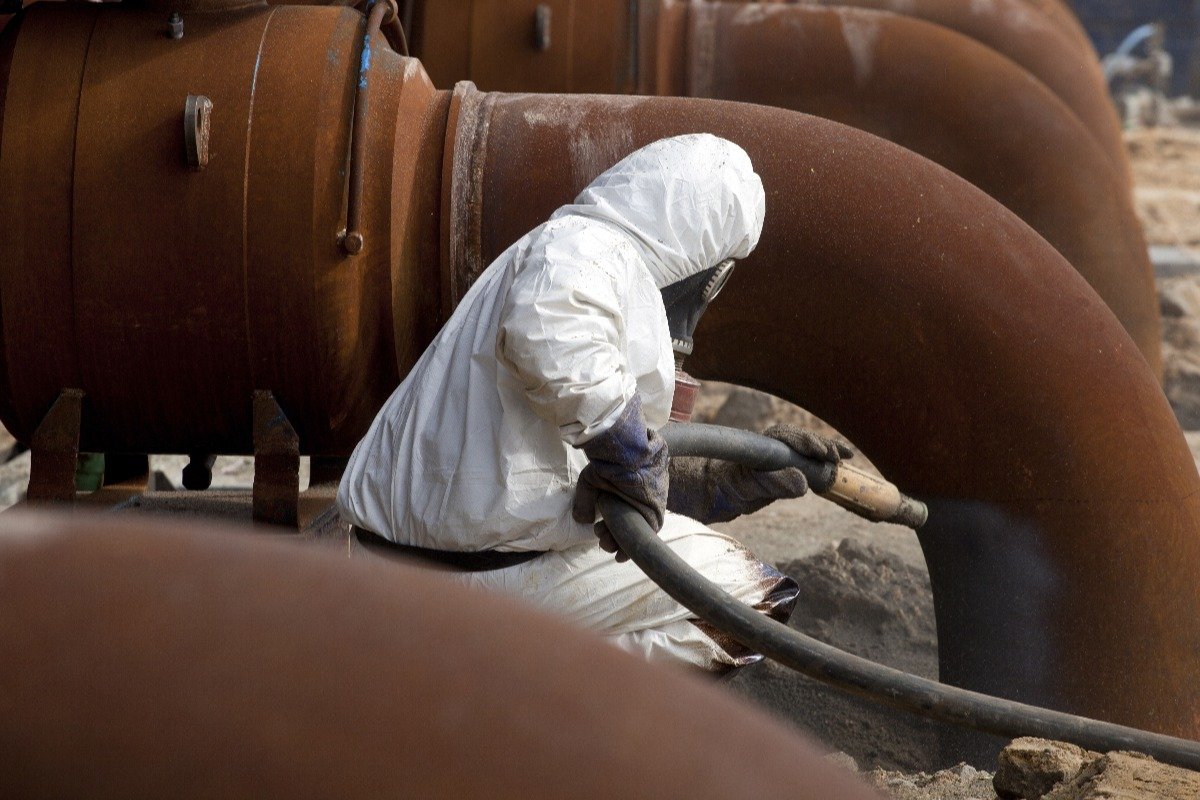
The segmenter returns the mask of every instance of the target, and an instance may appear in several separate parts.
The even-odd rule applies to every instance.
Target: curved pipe
[[[636,90],[645,94],[692,96],[752,102],[816,114],[875,133],[944,165],[1001,201],[1055,246],[1097,289],[1127,327],[1156,371],[1161,371],[1159,306],[1146,244],[1132,204],[1122,143],[1115,127],[1107,150],[1068,105],[1019,65],[971,37],[921,18],[855,8],[826,9],[810,5],[683,2],[644,3],[637,18],[611,19],[615,0],[588,5],[575,37],[567,35],[558,55],[532,53],[522,40],[478,33],[481,25],[500,13],[491,7],[427,0],[416,52],[431,56],[435,76],[480,80],[490,88],[576,90],[599,75],[610,80],[602,91],[632,91],[618,80],[609,54],[597,55],[581,45],[598,30],[614,36],[636,28],[637,36],[622,46],[636,49]],[[951,16],[946,0],[921,0],[925,5],[913,7],[965,27],[968,10],[959,2]],[[1098,95],[1088,93],[1088,81],[1076,80],[1080,103],[1092,102],[1094,119],[1113,114],[1101,81]],[[1068,85],[1072,51],[1075,64],[1091,62],[1059,38],[1052,63]],[[1042,17],[1017,0],[1005,0],[1002,10]],[[473,37],[465,38],[455,32],[472,23]],[[520,21],[521,11],[511,7],[507,16]]]
[[[4,516],[0,522],[0,742],[0,771],[8,797],[211,798],[215,797],[658,798],[792,797],[867,800],[875,795],[792,730],[696,678],[642,663],[593,636],[501,596],[484,598],[444,578],[401,564],[361,563],[322,548],[225,528],[116,517]]]
[[[805,5],[854,7],[887,11],[925,20],[961,33],[991,48],[1018,64],[1052,90],[1079,118],[1090,135],[1100,143],[1127,186],[1132,182],[1128,155],[1124,142],[1121,123],[1110,97],[1106,79],[1089,41],[1080,46],[1078,37],[1067,31],[1043,10],[1030,8],[1029,0],[995,0],[982,4],[963,3],[958,0],[802,0]]]
[[[1021,0],[1027,5],[1034,8],[1048,17],[1065,33],[1075,40],[1079,44],[1094,58],[1098,58],[1092,39],[1069,3],[1062,0]]]
[[[573,22],[556,27],[552,52],[532,51],[522,31],[530,9],[517,2],[463,2],[459,0],[421,0],[417,5],[421,21],[414,40],[414,55],[423,58],[432,77],[441,84],[467,78],[488,90],[599,92],[652,92],[654,52],[646,40],[653,38],[653,18],[701,0],[646,0],[632,5],[625,0],[596,0],[573,8]],[[1062,98],[1107,152],[1127,185],[1130,180],[1130,170],[1118,118],[1093,47],[1074,17],[1055,4],[1041,0],[989,0],[985,3],[966,3],[961,0],[775,0],[792,4],[865,8],[898,13],[942,25],[984,43],[1022,66]]]
[[[967,37],[922,20],[875,11],[787,5],[752,6],[733,3],[704,3],[682,6],[659,17],[660,53],[674,53],[674,69],[659,64],[657,93],[741,100],[810,113],[883,136],[952,170],[1003,203],[1049,241],[1084,276],[1121,320],[1155,370],[1161,370],[1161,335],[1157,296],[1147,246],[1127,188],[1077,117],[1051,92],[1012,62]]]
[[[839,427],[902,489],[929,504],[930,522],[919,532],[934,587],[943,681],[964,688],[1186,738],[1200,734],[1200,702],[1192,688],[1200,667],[1200,602],[1193,586],[1200,567],[1200,477],[1155,376],[1103,301],[1063,259],[1016,217],[962,179],[894,145],[829,121],[759,106],[682,100],[479,94],[467,83],[456,91],[448,148],[464,168],[446,178],[458,214],[449,219],[449,270],[460,292],[486,263],[610,164],[640,145],[671,134],[705,129],[745,146],[767,187],[768,217],[760,245],[705,318],[689,368],[706,377],[757,387],[797,403]]]
[[[1069,742],[1085,748],[1102,752],[1133,750],[1186,769],[1200,770],[1200,742],[1170,737],[1001,699],[956,688],[890,668],[827,645],[753,609],[704,577],[664,543],[638,512],[614,496],[601,495],[598,506],[622,552],[671,596],[701,619],[750,650],[762,654],[794,670],[856,696],[931,719],[1011,739],[1026,736]]]

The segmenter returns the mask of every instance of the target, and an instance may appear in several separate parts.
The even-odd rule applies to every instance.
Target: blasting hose
[[[665,592],[702,619],[749,648],[807,676],[866,699],[954,725],[1008,737],[1033,736],[1069,742],[1096,751],[1130,750],[1146,753],[1164,763],[1200,771],[1200,743],[1033,706],[949,686],[874,663],[821,642],[766,617],[732,597],[698,573],[659,538],[638,512],[612,495],[602,494],[597,506],[622,550]],[[703,431],[693,439],[687,454],[731,459],[751,467],[758,463],[748,450],[726,443],[700,453]],[[665,427],[662,434],[675,446]]]
[[[679,422],[673,422],[663,427],[660,432],[672,456],[700,456],[736,462],[756,470],[770,471],[791,467],[799,467],[815,493],[873,522],[890,522],[918,529],[927,521],[928,511],[925,505],[904,495],[893,484],[844,462],[834,464],[805,457],[779,441],[747,431],[722,426]]]

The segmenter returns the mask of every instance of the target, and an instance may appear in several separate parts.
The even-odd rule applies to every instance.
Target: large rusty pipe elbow
[[[801,5],[746,5],[735,3],[667,4],[658,20],[659,54],[673,54],[674,62],[658,63],[656,93],[747,101],[814,114],[872,132],[938,162],[993,196],[1045,237],[1093,286],[1126,327],[1156,372],[1161,370],[1161,335],[1157,298],[1147,246],[1125,182],[1077,116],[1059,98],[1012,61],[967,37],[921,19],[862,9],[827,9]]]
[[[1145,240],[1133,208],[1128,183],[1128,164],[1116,119],[1093,57],[1072,44],[1025,0],[1000,0],[979,8],[948,0],[850,0],[854,4],[903,8],[903,16],[867,9],[789,4],[648,0],[622,18],[615,10],[624,3],[599,2],[577,9],[575,23],[555,53],[534,53],[499,20],[515,25],[523,18],[520,8],[512,5],[425,0],[416,52],[429,55],[431,73],[445,80],[472,78],[493,89],[635,91],[645,94],[697,96],[760,103],[819,115],[875,133],[942,164],[999,199],[1056,247],[1097,289],[1129,330],[1156,371],[1161,369],[1158,304]],[[597,30],[618,40],[609,51],[632,53],[630,70],[617,69],[620,56],[596,54],[588,45]],[[1018,56],[1038,70],[1031,72],[1005,54]],[[1055,90],[1038,80],[1039,74],[1054,83]],[[465,25],[472,36],[458,35]]]
[[[1095,56],[1096,52],[1090,36],[1069,3],[1064,0],[1021,0],[1026,4],[1044,14],[1052,20],[1055,25],[1081,45],[1085,50]]]
[[[972,38],[1014,61],[1058,95],[1077,116],[1091,135],[1098,140],[1127,185],[1131,182],[1130,166],[1120,123],[1098,60],[1090,43],[1085,38],[1082,44],[1044,9],[1031,8],[1029,0],[993,0],[987,3],[964,3],[959,0],[802,0],[807,5],[852,7],[892,12],[932,22]]]
[[[1200,569],[1200,477],[1153,373],[1107,306],[1065,260],[1015,216],[977,189],[940,167],[865,133],[805,115],[749,105],[681,100],[477,94],[468,83],[456,90],[448,148],[458,167],[443,177],[452,201],[448,270],[460,292],[491,259],[619,157],[662,136],[702,129],[746,147],[767,189],[768,216],[761,244],[705,318],[691,364],[703,376],[754,386],[801,404],[839,427],[905,490],[930,503],[930,521],[920,534],[935,590],[942,676],[950,684],[1187,738],[1200,734],[1194,677],[1200,670],[1200,600],[1193,586]]]

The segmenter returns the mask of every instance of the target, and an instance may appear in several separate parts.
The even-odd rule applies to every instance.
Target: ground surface
[[[1150,244],[1159,246],[1200,247],[1200,130],[1185,128],[1133,130],[1126,135],[1134,177],[1134,202]]]

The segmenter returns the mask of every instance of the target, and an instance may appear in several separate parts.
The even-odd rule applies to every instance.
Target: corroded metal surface
[[[254,442],[253,517],[256,523],[273,525],[295,529],[299,521],[299,472],[300,460],[298,435],[270,391],[255,391],[253,398]]]
[[[798,403],[842,429],[890,478],[930,505],[930,523],[920,532],[935,589],[942,677],[955,685],[1177,735],[1200,736],[1200,701],[1191,688],[1200,669],[1200,601],[1193,586],[1200,567],[1200,477],[1153,373],[1103,301],[1057,253],[1012,214],[960,178],[892,144],[825,120],[763,107],[678,100],[502,95],[477,106],[487,116],[459,120],[454,148],[484,163],[477,219],[481,254],[460,264],[466,281],[473,263],[486,263],[610,164],[640,145],[673,133],[706,129],[746,147],[767,187],[768,216],[761,243],[701,325],[694,362],[696,375],[758,387]]]
[[[305,452],[347,453],[417,351],[408,330],[394,331],[387,300],[397,305],[401,320],[423,319],[427,300],[414,291],[411,271],[421,252],[405,250],[413,236],[411,215],[427,211],[437,200],[410,191],[414,173],[438,169],[441,153],[423,128],[436,93],[413,63],[381,51],[374,60],[372,113],[365,131],[363,230],[368,246],[352,259],[337,247],[347,189],[346,154],[362,27],[362,16],[348,9],[280,7],[188,16],[185,38],[175,41],[162,33],[162,14],[88,5],[39,4],[25,12],[7,80],[0,159],[0,208],[10,222],[0,234],[0,295],[4,332],[4,425],[25,440],[62,387],[77,386],[87,392],[92,413],[83,429],[84,450],[187,452],[201,444],[215,452],[249,452],[251,443],[250,395],[256,389],[272,390],[294,420]],[[212,100],[209,165],[197,172],[186,164],[182,125],[186,97],[200,92]],[[393,170],[392,151],[398,146],[409,156]],[[190,432],[180,428],[179,418],[191,418]]]
[[[730,3],[676,4],[671,14],[687,14],[682,45],[673,49],[680,64],[671,83],[654,87],[657,93],[739,100],[804,111],[877,134],[944,165],[997,199],[1047,239],[1088,281],[1115,312],[1156,370],[1160,369],[1161,336],[1157,298],[1147,246],[1125,182],[1079,120],[1052,92],[994,51],[948,29],[911,17],[860,9],[826,9],[792,5],[746,6]],[[787,70],[763,67],[787,63]]]
[[[345,556],[246,532],[120,517],[95,518],[5,515],[0,525],[0,779],[7,796],[124,798],[305,797],[683,798],[782,797],[805,799],[867,800],[875,796],[794,732],[697,678],[644,664],[593,636],[502,597],[481,597],[443,578],[404,565],[350,561]]]
[[[807,5],[855,7],[889,11],[939,24],[977,40],[1017,63],[1058,95],[1076,114],[1092,136],[1099,141],[1127,184],[1132,179],[1120,124],[1097,58],[1089,43],[1081,46],[1079,40],[1043,11],[1030,8],[1029,0],[992,0],[986,3],[964,3],[959,0],[804,0]],[[980,102],[990,102],[989,98],[981,97]]]
[[[1085,28],[1066,0],[1021,0],[1027,5],[1036,9],[1051,19],[1062,31],[1070,36],[1087,51],[1095,55],[1094,46]]]
[[[822,8],[815,4],[723,3],[647,0],[638,4],[636,19],[613,14],[628,3],[609,0],[575,8],[578,25],[554,41],[562,42],[559,62],[511,33],[488,40],[488,47],[457,33],[486,7],[493,16],[503,6],[514,19],[525,19],[523,3],[458,3],[447,0],[426,0],[415,51],[427,60],[434,79],[444,83],[469,78],[485,89],[628,91],[746,101],[812,113],[875,133],[944,165],[998,199],[1038,231],[1076,267],[1111,306],[1157,372],[1161,367],[1158,305],[1145,241],[1131,202],[1127,161],[1118,123],[1093,53],[1072,42],[1046,14],[1052,5],[1011,0],[969,6],[955,0],[848,0],[850,5],[870,8]],[[597,39],[597,31],[615,47],[602,57],[577,50],[577,42]],[[541,63],[538,79],[524,84],[511,65]],[[632,74],[615,70],[622,52],[628,53]],[[899,16],[874,8],[896,8]]]
[[[635,65],[631,58],[632,29],[629,0],[507,0],[503,2],[480,2],[457,0],[421,0],[418,4],[413,53],[420,58],[437,85],[448,86],[458,79],[475,78],[482,88],[495,91],[588,92],[632,91]],[[548,50],[539,49],[534,36],[537,8],[544,5],[553,11],[553,44]]]

